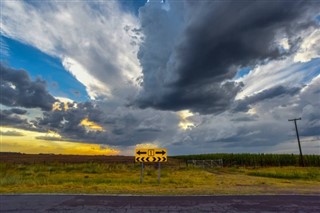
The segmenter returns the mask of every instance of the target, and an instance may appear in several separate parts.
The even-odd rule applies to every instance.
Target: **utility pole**
[[[297,125],[296,121],[299,120],[301,120],[301,118],[293,118],[295,119],[290,119],[287,121],[294,121],[296,133],[297,138],[299,147],[300,155],[300,165],[304,167],[304,163],[303,158],[301,147],[299,136]]]

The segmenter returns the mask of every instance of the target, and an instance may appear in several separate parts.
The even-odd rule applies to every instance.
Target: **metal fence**
[[[187,160],[186,163],[187,167],[191,165],[194,166],[202,167],[205,168],[222,167],[223,167],[223,159],[215,159],[213,160]]]

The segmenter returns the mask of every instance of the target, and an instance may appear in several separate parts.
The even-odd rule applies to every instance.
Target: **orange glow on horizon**
[[[16,135],[11,136],[0,134],[0,152],[19,152],[29,154],[49,153],[58,154],[88,155],[118,155],[120,152],[120,150],[110,148],[104,145],[98,144],[94,144],[77,142],[65,141],[61,141],[61,136],[53,132],[45,133],[29,131],[14,128],[6,127],[0,127],[2,132],[17,132],[22,134]],[[45,141],[44,137],[49,137],[54,140],[46,140]],[[57,141],[53,139],[57,137]]]

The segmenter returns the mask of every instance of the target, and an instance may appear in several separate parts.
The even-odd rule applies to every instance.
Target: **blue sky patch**
[[[148,0],[120,0],[118,1],[122,4],[120,4],[125,11],[133,11],[134,14],[138,16],[138,12],[140,7],[144,6],[147,1]]]
[[[301,71],[304,72],[308,71],[308,74],[304,77],[302,82],[304,83],[308,83],[316,76],[320,75],[320,58],[316,58],[306,63],[305,64],[302,68]]]
[[[234,78],[234,79],[238,79],[248,74],[251,70],[251,68],[249,67],[245,67],[237,71],[237,73],[235,77]]]
[[[65,70],[61,63],[60,59],[48,55],[42,52],[37,49],[19,42],[15,40],[4,37],[1,37],[8,47],[9,55],[2,58],[4,63],[13,68],[26,70],[28,72],[32,79],[39,77],[46,81],[48,90],[53,96],[64,97],[69,98],[78,102],[90,100],[84,86],[78,80],[74,78],[72,74]]]

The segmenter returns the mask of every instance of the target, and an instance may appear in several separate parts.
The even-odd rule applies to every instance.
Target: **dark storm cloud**
[[[282,133],[283,131],[278,124],[274,123],[271,128],[271,123],[266,122],[262,123],[254,121],[250,124],[246,125],[240,125],[235,129],[233,131],[231,135],[227,135],[223,137],[218,138],[214,138],[211,140],[205,142],[208,143],[223,143],[223,147],[244,147],[273,146],[286,139],[287,135]],[[277,138],[273,138],[272,135],[277,135]],[[268,129],[268,131],[265,130]]]
[[[247,115],[249,116],[245,116],[232,119],[229,121],[242,122],[252,122],[257,120],[258,116],[251,116]]]
[[[305,112],[307,111],[306,108],[310,107],[311,109],[310,105],[304,107],[302,115],[302,122],[300,123],[298,122],[300,136],[320,136],[320,113],[319,109],[320,107],[320,103],[312,107],[313,108],[311,112]],[[318,98],[320,97],[318,96],[317,96]]]
[[[230,66],[240,66],[244,67],[261,61],[267,59],[274,59],[281,56],[281,52],[273,43],[278,30],[283,29],[287,31],[298,27],[296,21],[309,10],[312,5],[304,1],[271,1],[247,1],[243,2],[231,1],[206,1],[199,3],[196,14],[199,16],[193,16],[185,31],[184,37],[180,44],[176,47],[177,61],[176,69],[180,77],[177,81],[178,85],[183,86],[218,78],[219,77],[224,78],[234,74]]]
[[[319,121],[320,117],[319,115],[317,122],[316,120],[312,121],[307,121],[305,125],[305,126],[302,127],[300,132],[299,132],[301,136],[320,136],[320,125]]]
[[[33,130],[33,131],[37,130],[41,131],[42,130],[35,127],[34,128],[33,122],[30,122],[26,119],[22,118],[18,115],[14,113],[10,110],[1,110],[0,113],[0,126],[14,127],[17,128],[28,130]]]
[[[224,81],[233,77],[239,68],[255,65],[279,58],[291,53],[295,50],[298,41],[294,40],[295,34],[314,24],[314,15],[320,10],[320,5],[315,1],[296,1],[188,1],[171,2],[171,8],[168,12],[152,2],[139,11],[142,25],[142,30],[146,37],[139,50],[139,59],[142,66],[144,75],[143,84],[144,90],[139,96],[137,105],[143,108],[152,107],[160,109],[173,110],[190,109],[204,114],[220,112],[228,108],[242,85],[228,83],[228,87],[220,85]],[[276,38],[281,33],[288,37],[291,48],[286,52],[282,51],[276,44]],[[182,4],[185,8],[185,14],[173,15]],[[174,20],[185,20],[176,24],[177,28],[182,30],[171,30]]]
[[[53,141],[66,141],[61,138],[49,136],[38,136],[34,138],[37,139],[42,140]]]
[[[16,108],[1,110],[0,116],[1,126],[5,126],[34,131],[39,132],[45,132],[54,131],[62,137],[42,136],[37,137],[35,139],[53,141],[67,141],[104,144],[120,146],[131,146],[139,143],[152,142],[159,138],[163,138],[161,135],[165,129],[165,134],[172,134],[173,128],[178,122],[178,118],[167,112],[158,112],[156,113],[152,110],[129,109],[126,107],[120,107],[114,108],[114,106],[106,110],[107,106],[104,101],[100,107],[98,100],[97,102],[71,103],[58,102],[60,110],[47,111],[43,111],[41,116],[39,116],[33,120],[26,119],[26,110]],[[88,119],[90,122],[94,122],[103,127],[104,131],[96,131],[80,124],[84,119]],[[105,111],[100,110],[105,109]]]
[[[108,114],[105,119],[106,128],[106,132],[107,138],[100,138],[105,143],[113,145],[124,145],[129,146],[134,145],[140,143],[144,143],[153,141],[160,137],[165,128],[167,132],[171,130],[171,121],[167,125],[168,120],[172,121],[172,118],[168,118],[168,114],[160,112],[156,114],[154,111],[150,112],[150,110],[137,110],[125,108],[118,108],[115,113]],[[167,126],[164,126],[166,122]]]
[[[80,142],[93,143],[106,143],[110,136],[103,131],[96,131],[88,129],[80,123],[85,119],[88,119],[89,121],[94,122],[99,125],[103,123],[106,118],[102,111],[91,102],[86,102],[82,103],[77,103],[77,106],[73,103],[67,103],[69,108],[68,110],[56,110],[52,111],[44,112],[42,118],[38,118],[36,122],[36,127],[45,131],[53,131],[58,133],[63,139],[63,140]],[[36,139],[49,140],[61,140],[60,138],[52,137],[39,137]],[[60,103],[61,109],[64,109],[64,103]]]
[[[249,110],[251,105],[253,105],[260,102],[264,100],[270,99],[283,96],[285,95],[289,95],[292,96],[297,94],[300,92],[301,88],[295,87],[291,88],[287,88],[283,86],[279,86],[264,90],[263,91],[251,96],[245,98],[236,102],[235,107],[233,110],[234,111],[243,111],[245,112]]]
[[[7,125],[19,123],[20,122],[25,120],[22,119],[18,116],[11,116],[12,113],[7,113],[9,112],[5,110],[1,110],[0,113],[0,117],[1,125]]]
[[[309,84],[302,89],[300,94],[299,96],[299,100],[298,105],[294,107],[298,112],[287,119],[291,119],[295,117],[300,117],[303,119],[302,120],[298,122],[299,134],[302,136],[319,136],[320,134],[320,98],[320,86],[319,88],[320,82],[320,77],[319,75],[313,79]]]
[[[159,138],[163,139],[168,135],[172,135],[179,121],[174,113],[162,112],[156,112],[153,110],[128,109],[127,107],[122,107],[107,109],[105,104],[103,104],[105,112],[97,102],[86,102],[84,103],[78,103],[67,110],[59,110],[44,112],[42,118],[39,118],[35,123],[36,127],[44,131],[52,131],[56,132],[61,136],[62,140],[88,143],[95,143],[122,146],[131,146],[140,143],[151,143]],[[81,121],[86,118],[104,128],[104,131],[97,131],[81,125]],[[42,137],[36,139],[49,140],[61,140],[60,138],[50,137]],[[61,109],[64,109],[64,103],[61,103]]]
[[[24,136],[21,132],[13,131],[5,131],[7,132],[0,131],[0,135],[7,136]]]
[[[63,134],[64,133],[72,137],[78,135],[81,139],[81,135],[85,133],[85,128],[82,126],[80,124],[83,119],[87,118],[91,121],[97,122],[101,120],[102,113],[94,107],[92,103],[88,102],[78,103],[76,107],[71,107],[74,105],[68,103],[69,109],[65,111],[65,110],[56,110],[43,113],[43,118],[39,118],[37,125],[41,128],[46,128],[50,130],[56,131]],[[60,103],[60,108],[64,109],[64,103]]]
[[[112,135],[108,132],[102,131],[95,131],[91,129],[88,129],[80,123],[85,119],[88,119],[89,121],[94,122],[99,125],[103,126],[104,120],[106,119],[106,115],[96,106],[90,102],[85,102],[83,103],[68,103],[68,110],[58,110],[43,112],[43,116],[35,121],[37,128],[42,130],[46,132],[51,131],[57,132],[62,138],[53,137],[49,136],[41,137],[37,137],[37,139],[46,140],[65,141],[69,141],[91,143],[96,143],[109,144],[109,139]],[[60,103],[60,108],[64,109],[64,103]]]
[[[16,114],[21,115],[25,115],[27,112],[27,110],[25,110],[17,108],[12,108],[10,109],[2,110],[3,113],[9,115]]]
[[[19,106],[27,108],[39,108],[43,110],[48,111],[52,109],[52,104],[56,101],[54,97],[50,95],[46,89],[46,82],[40,79],[37,79],[34,81],[31,80],[27,72],[23,70],[17,70],[4,66],[0,63],[1,85],[1,94],[0,103],[7,106]]]
[[[320,102],[318,105],[314,106],[313,107],[309,105],[305,107],[304,108],[304,113],[302,114],[303,118],[302,118],[304,122],[303,121],[301,125],[298,121],[298,123],[300,131],[301,132],[299,132],[301,136],[320,136],[320,112],[318,107],[320,107]],[[308,110],[308,108],[313,108],[310,110]],[[320,97],[319,94],[318,97]]]
[[[23,115],[27,113],[27,110],[25,110],[17,108],[13,108],[9,110],[11,111],[11,112],[15,114]]]

